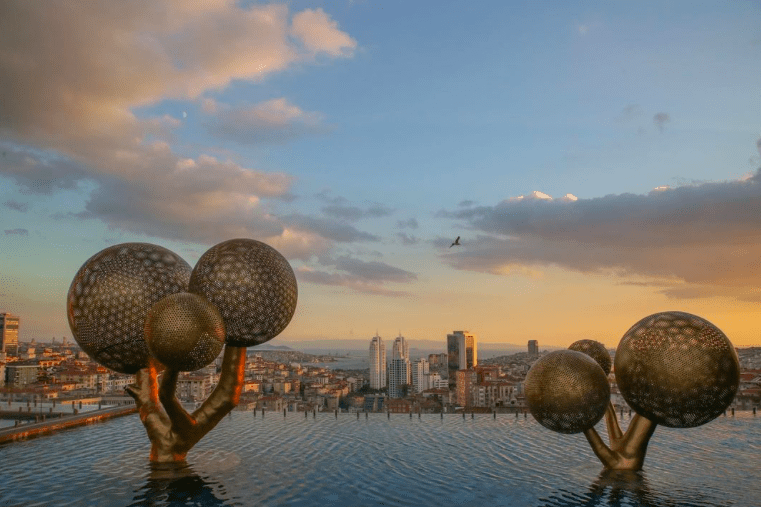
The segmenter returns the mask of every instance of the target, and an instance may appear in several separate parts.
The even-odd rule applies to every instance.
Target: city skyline
[[[759,257],[761,253],[761,130],[757,70],[761,65],[761,8],[756,2],[652,3],[647,6],[602,2],[551,6],[488,0],[477,10],[456,2],[418,3],[351,0],[326,4],[314,1],[197,3],[165,0],[121,6],[7,1],[0,10],[0,108],[0,310],[20,317],[19,341],[71,338],[65,312],[66,294],[75,273],[88,258],[114,243],[149,242],[171,249],[192,265],[213,244],[236,237],[251,237],[277,248],[293,265],[300,291],[294,319],[278,340],[299,343],[317,339],[346,340],[394,334],[401,328],[409,339],[444,341],[449,330],[469,328],[482,344],[539,342],[544,347],[565,347],[580,339],[595,339],[612,348],[641,317],[673,309],[699,315],[719,327],[737,347],[761,344]]]

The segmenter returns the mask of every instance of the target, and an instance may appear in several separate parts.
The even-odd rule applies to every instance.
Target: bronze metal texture
[[[560,350],[545,355],[534,363],[528,373],[525,380],[526,401],[533,416],[542,425],[554,431],[567,434],[581,432],[594,426],[604,416],[610,400],[610,387],[606,376],[601,367],[589,356],[581,352],[568,350]]]
[[[722,413],[733,401],[739,385],[739,361],[733,346],[725,335],[714,325],[702,318],[683,312],[670,311],[651,315],[639,321],[626,332],[618,346],[615,357],[615,375],[621,394],[633,410],[656,423],[675,428],[685,428],[698,426],[707,423]]]
[[[104,366],[121,373],[134,373],[148,364],[149,352],[143,336],[146,316],[153,304],[168,295],[187,290],[191,270],[189,265],[174,253],[163,247],[146,243],[126,243],[108,247],[88,259],[77,272],[70,286],[67,298],[67,315],[72,334],[84,351],[93,359]]]
[[[228,345],[246,347],[261,344],[278,335],[289,323],[295,311],[297,299],[297,289],[296,278],[290,265],[282,255],[270,246],[252,239],[233,239],[221,243],[211,248],[200,258],[191,275],[189,291],[203,296],[216,306],[222,316],[226,330],[226,341]]]
[[[140,416],[152,444],[150,456],[150,461],[165,463],[184,461],[189,450],[238,404],[245,376],[246,348],[232,346],[225,346],[219,381],[215,389],[197,410],[190,414],[185,411],[175,396],[178,371],[172,370],[161,371],[163,367],[157,360],[151,358],[147,367],[140,370],[136,375],[136,383],[128,387],[127,391],[136,401]]]
[[[152,356],[170,369],[182,371],[193,371],[201,368],[214,361],[221,351],[224,343],[225,331],[222,318],[217,309],[203,297],[192,293],[182,292],[165,297],[152,306],[148,314],[145,325],[145,339]]]
[[[605,346],[601,343],[597,341],[589,339],[585,339],[574,342],[569,346],[569,350],[575,350],[586,354],[593,358],[600,366],[606,375],[610,373],[612,364],[612,360],[610,354]]]

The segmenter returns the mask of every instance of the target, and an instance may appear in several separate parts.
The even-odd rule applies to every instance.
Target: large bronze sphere
[[[194,371],[211,363],[221,352],[225,338],[225,330],[221,315],[213,305],[199,295],[184,292],[167,296],[153,305],[148,314],[145,325],[145,339],[152,356],[170,369],[181,371]]]
[[[270,246],[252,239],[232,239],[216,245],[202,255],[191,274],[189,291],[203,296],[216,306],[222,316],[226,330],[226,343],[233,346],[246,347],[261,344],[278,335],[289,323],[295,311],[297,299],[297,289],[296,278],[290,265],[282,255]]]
[[[67,295],[67,315],[72,334],[84,351],[94,360],[106,367],[121,373],[134,373],[147,365],[149,354],[144,338],[145,321],[148,311],[154,303],[168,295],[187,290],[191,270],[189,265],[174,253],[160,246],[144,243],[126,243],[108,247],[88,259],[75,275]]]
[[[610,387],[606,376],[601,367],[589,356],[581,352],[568,350],[558,350],[550,353],[542,357],[533,364],[525,379],[525,389],[526,401],[533,416],[540,424],[554,431],[567,434],[580,432],[592,427],[602,418],[609,404],[610,396]]]
[[[607,349],[602,343],[589,339],[584,339],[574,342],[569,346],[569,350],[573,350],[584,353],[593,358],[600,366],[606,375],[610,373],[612,364],[612,360],[610,354]]]
[[[696,427],[710,421],[722,413],[732,402],[739,386],[739,362],[734,348],[726,336],[711,323],[697,316],[682,312],[671,311],[651,315],[639,321],[625,333],[617,349],[615,357],[615,371],[617,383],[624,399],[639,414],[659,424],[676,428]]]

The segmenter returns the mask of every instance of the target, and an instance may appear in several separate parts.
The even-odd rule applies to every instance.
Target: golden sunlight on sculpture
[[[545,427],[563,433],[583,432],[596,455],[608,470],[641,470],[649,441],[658,424],[676,428],[688,428],[705,424],[724,412],[733,400],[739,386],[739,362],[734,348],[726,336],[710,322],[691,314],[671,311],[654,314],[639,321],[625,333],[616,351],[614,370],[619,389],[627,404],[636,412],[625,434],[621,431],[614,407],[609,400],[609,386],[606,378],[611,366],[610,356],[603,345],[590,340],[582,340],[571,345],[569,350],[553,352],[541,358],[533,365],[526,378],[526,399],[533,416]],[[604,415],[609,439],[608,446],[593,427]],[[581,360],[584,353],[593,360]]]
[[[67,298],[67,315],[73,335],[84,351],[100,364],[119,372],[136,374],[136,382],[126,390],[135,400],[151,444],[150,460],[156,463],[184,462],[188,451],[238,404],[243,383],[247,347],[263,343],[279,334],[289,323],[295,311],[297,299],[297,283],[291,267],[282,255],[266,244],[250,239],[234,239],[215,245],[203,255],[193,270],[179,256],[160,246],[143,243],[127,243],[107,248],[87,260],[74,277]],[[225,344],[219,383],[207,399],[191,415],[182,407],[175,395],[179,372],[199,369],[214,361]]]

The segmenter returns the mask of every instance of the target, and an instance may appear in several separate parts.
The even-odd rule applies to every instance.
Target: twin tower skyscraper
[[[412,378],[409,353],[409,345],[407,341],[401,334],[395,339],[393,344],[391,360],[387,371],[386,351],[383,339],[376,334],[372,339],[369,347],[370,389],[384,389],[388,384],[388,391],[389,397],[396,398],[408,394],[402,391],[411,388]]]
[[[369,348],[370,389],[382,389],[388,387],[388,395],[393,398],[400,397],[406,394],[404,386],[410,386],[414,383],[409,354],[409,343],[401,334],[394,340],[391,359],[387,365],[386,349],[382,338],[376,334],[371,340]],[[471,369],[477,365],[477,342],[475,334],[465,331],[455,331],[447,336],[447,354],[448,362],[447,366],[450,388],[454,387],[457,371]],[[428,374],[427,361],[422,361],[426,364],[424,374]]]

